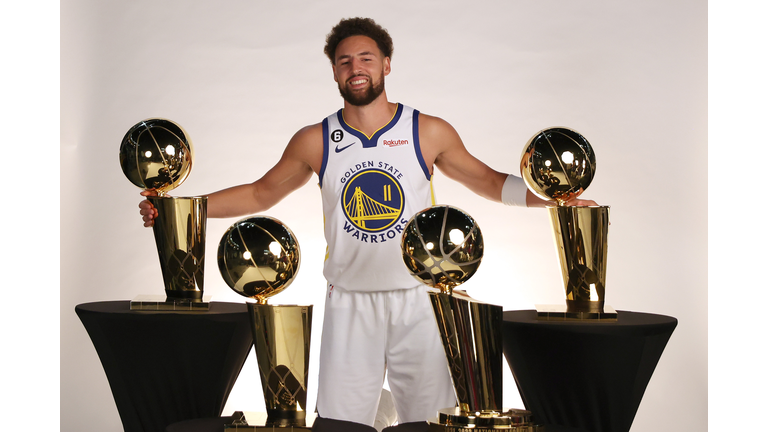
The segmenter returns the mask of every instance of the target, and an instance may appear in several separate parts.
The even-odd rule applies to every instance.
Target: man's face
[[[341,41],[336,49],[334,67],[333,65],[334,78],[337,83],[342,96],[350,105],[361,106],[368,105],[382,94],[384,90],[384,77],[390,73],[390,59],[383,56],[376,43],[370,38],[366,36],[351,36]]]

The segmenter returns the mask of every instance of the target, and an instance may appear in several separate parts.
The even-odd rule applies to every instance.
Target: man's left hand
[[[564,203],[566,207],[567,206],[599,206],[595,201],[576,198],[572,198]]]

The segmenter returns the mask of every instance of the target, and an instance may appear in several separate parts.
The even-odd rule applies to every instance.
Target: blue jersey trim
[[[340,109],[337,113],[337,117],[340,124],[344,130],[360,139],[363,148],[367,148],[376,147],[379,137],[395,126],[399,120],[403,110],[403,105],[398,103],[395,114],[388,124],[378,130],[369,138],[362,132],[348,125],[343,117],[343,109]]]
[[[324,173],[326,169],[328,161],[329,147],[328,120],[327,118],[322,121],[323,147],[323,153],[321,166],[319,174],[318,173],[320,187],[322,188]]]
[[[426,164],[424,159],[422,153],[420,146],[419,133],[418,123],[419,115],[419,111],[415,109],[413,111],[413,128],[414,148],[416,155],[418,161],[428,181],[431,181],[431,175]]]

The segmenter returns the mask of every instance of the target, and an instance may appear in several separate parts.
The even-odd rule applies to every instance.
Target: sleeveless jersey
[[[343,118],[343,109],[329,116],[322,123],[324,142],[323,160],[319,178],[322,196],[327,253],[324,265],[324,275],[329,284],[351,291],[382,291],[417,287],[421,284],[406,269],[400,248],[403,229],[413,214],[434,204],[431,183],[431,177],[421,153],[418,130],[419,112],[399,103],[392,119],[370,137],[348,125]]]

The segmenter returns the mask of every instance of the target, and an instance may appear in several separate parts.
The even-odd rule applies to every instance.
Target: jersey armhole
[[[324,174],[327,166],[328,160],[329,143],[328,141],[329,137],[328,130],[328,120],[326,117],[322,122],[323,146],[323,153],[321,166],[320,170],[318,174],[320,188],[322,189]]]
[[[414,108],[412,120],[413,126],[414,147],[417,159],[427,180],[431,182],[432,177],[428,169],[422,154],[419,138],[419,129],[418,125],[419,121],[419,111]]]

